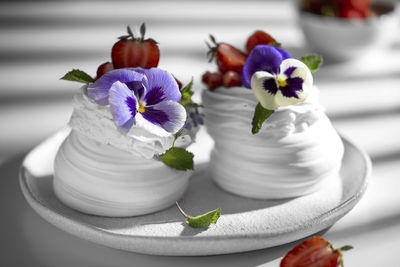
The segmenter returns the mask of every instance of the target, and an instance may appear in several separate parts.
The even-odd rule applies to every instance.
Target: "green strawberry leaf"
[[[194,155],[186,150],[182,148],[176,147],[172,147],[160,156],[161,161],[168,166],[174,168],[178,170],[192,170],[194,169],[194,165],[193,160]]]
[[[311,73],[317,71],[322,63],[323,60],[321,56],[314,54],[310,54],[305,56],[304,56],[299,59],[301,61],[310,69]]]
[[[181,213],[186,219],[185,221],[190,227],[195,228],[200,228],[207,227],[212,223],[217,223],[221,213],[221,209],[219,208],[198,216],[190,216],[185,213],[176,201],[176,204],[178,208]]]
[[[347,251],[353,249],[353,246],[349,245],[346,245],[342,247],[339,249],[342,251]]]
[[[83,71],[77,69],[73,69],[73,70],[64,75],[61,79],[63,80],[74,81],[84,83],[86,84],[91,83],[95,81],[96,80]]]
[[[261,128],[263,123],[263,122],[275,111],[266,109],[259,103],[258,103],[255,109],[254,115],[252,121],[252,133],[254,134],[258,133]]]

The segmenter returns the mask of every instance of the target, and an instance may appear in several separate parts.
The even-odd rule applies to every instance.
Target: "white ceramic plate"
[[[342,138],[345,145],[345,153],[340,175],[318,192],[304,197],[275,201],[252,200],[232,195],[221,190],[213,182],[207,170],[207,164],[198,165],[189,187],[180,204],[187,213],[197,215],[218,207],[223,211],[218,223],[204,229],[194,229],[187,226],[175,206],[154,214],[127,218],[111,218],[87,215],[76,211],[64,205],[55,197],[52,186],[53,161],[58,148],[69,131],[63,130],[39,145],[26,156],[20,171],[20,184],[25,197],[34,210],[46,220],[65,231],[85,239],[114,248],[148,254],[165,255],[215,255],[255,250],[285,244],[316,233],[330,226],[352,209],[366,190],[367,182],[371,169],[371,164],[367,155],[346,139]]]

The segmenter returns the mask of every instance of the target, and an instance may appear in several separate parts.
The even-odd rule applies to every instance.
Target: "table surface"
[[[58,79],[74,67],[94,75],[96,67],[109,59],[110,49],[117,37],[123,34],[127,25],[138,28],[142,21],[146,22],[148,35],[159,41],[161,53],[160,67],[169,70],[185,83],[194,78],[197,100],[203,87],[200,81],[201,74],[208,69],[213,71],[214,65],[207,63],[205,41],[211,32],[219,39],[243,48],[246,37],[257,28],[273,34],[296,58],[310,51],[298,25],[295,9],[292,1],[209,1],[158,0],[142,1],[8,1],[0,3],[0,90],[0,190],[2,219],[0,223],[1,244],[0,261],[1,266],[243,266],[278,266],[282,256],[298,242],[268,249],[238,254],[207,257],[167,257],[143,255],[111,249],[70,235],[52,226],[37,215],[27,204],[20,191],[18,183],[18,170],[24,155],[41,141],[65,125],[72,111],[71,100],[79,85]],[[365,195],[355,208],[332,227],[322,234],[337,247],[348,244],[354,245],[354,249],[345,253],[345,266],[395,266],[400,242],[400,158],[400,34],[390,49],[372,54],[357,62],[335,63],[326,62],[322,69],[314,75],[315,81],[321,92],[321,101],[336,128],[367,151],[373,161],[373,171],[369,187]],[[210,140],[203,129],[197,141],[198,161],[207,161]]]

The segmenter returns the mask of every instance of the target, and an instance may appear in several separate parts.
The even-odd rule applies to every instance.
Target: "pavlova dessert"
[[[208,86],[208,90],[204,90],[202,96],[207,130],[215,142],[210,161],[213,178],[220,187],[232,193],[246,197],[262,199],[277,199],[301,196],[318,190],[329,179],[335,179],[340,169],[344,148],[341,140],[318,101],[318,90],[313,84],[312,72],[316,70],[321,62],[321,58],[315,55],[304,56],[299,60],[288,54],[274,38],[262,31],[257,31],[246,42],[246,53],[226,43],[219,43],[211,36],[214,46],[209,45],[211,60],[216,56],[218,69],[215,73],[207,72],[203,75],[203,82]]]
[[[193,142],[201,117],[198,112],[197,105],[191,101],[192,92],[191,87],[192,83],[181,89],[176,79],[167,71],[157,68],[159,57],[159,48],[154,40],[144,38],[145,28],[142,24],[140,37],[136,39],[128,26],[128,35],[122,36],[112,49],[112,62],[106,62],[98,67],[96,79],[81,71],[74,70],[66,74],[62,79],[86,83],[75,96],[73,101],[74,109],[69,124],[71,132],[59,149],[54,164],[54,188],[56,196],[65,204],[84,213],[107,216],[129,216],[140,215],[161,210],[175,203],[183,194],[187,186],[193,167],[193,154],[184,149]]]

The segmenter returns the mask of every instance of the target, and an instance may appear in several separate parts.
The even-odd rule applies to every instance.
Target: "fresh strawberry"
[[[359,11],[353,8],[349,7],[344,7],[346,8],[341,8],[339,11],[339,17],[344,18],[350,20],[361,20],[366,18],[366,14]]]
[[[97,79],[98,79],[103,75],[109,71],[113,70],[114,68],[113,64],[109,62],[106,62],[102,64],[98,67],[97,72]]]
[[[147,69],[154,67],[157,67],[159,61],[160,53],[159,49],[155,40],[151,39],[144,39],[145,31],[145,26],[143,23],[140,28],[141,36],[140,38],[135,38],[129,26],[127,27],[128,35],[123,36],[119,37],[120,40],[113,46],[111,54],[112,62],[115,69],[130,67],[141,67]]]
[[[222,80],[223,74],[219,71],[212,73],[211,73],[207,71],[202,77],[202,81],[207,85],[210,90],[213,90],[218,87],[222,85]]]
[[[216,55],[218,68],[224,73],[230,70],[241,73],[244,65],[247,58],[247,55],[238,49],[226,43],[217,43],[214,37],[210,34],[210,39],[215,46],[211,47],[207,42],[207,46],[209,47],[209,52],[206,54],[210,57],[209,59],[210,63]]]
[[[332,267],[343,266],[342,251],[348,250],[352,248],[351,246],[345,246],[338,249],[334,249],[330,243],[323,238],[318,236],[313,237],[304,241],[287,253],[280,263],[280,267]]]
[[[248,54],[258,45],[262,45],[260,44],[267,45],[273,43],[277,43],[277,41],[272,37],[268,34],[262,31],[259,30],[255,32],[248,38],[246,45],[246,50]]]
[[[223,74],[223,85],[226,87],[240,86],[242,85],[241,78],[240,74],[236,72],[232,71],[228,71]]]

